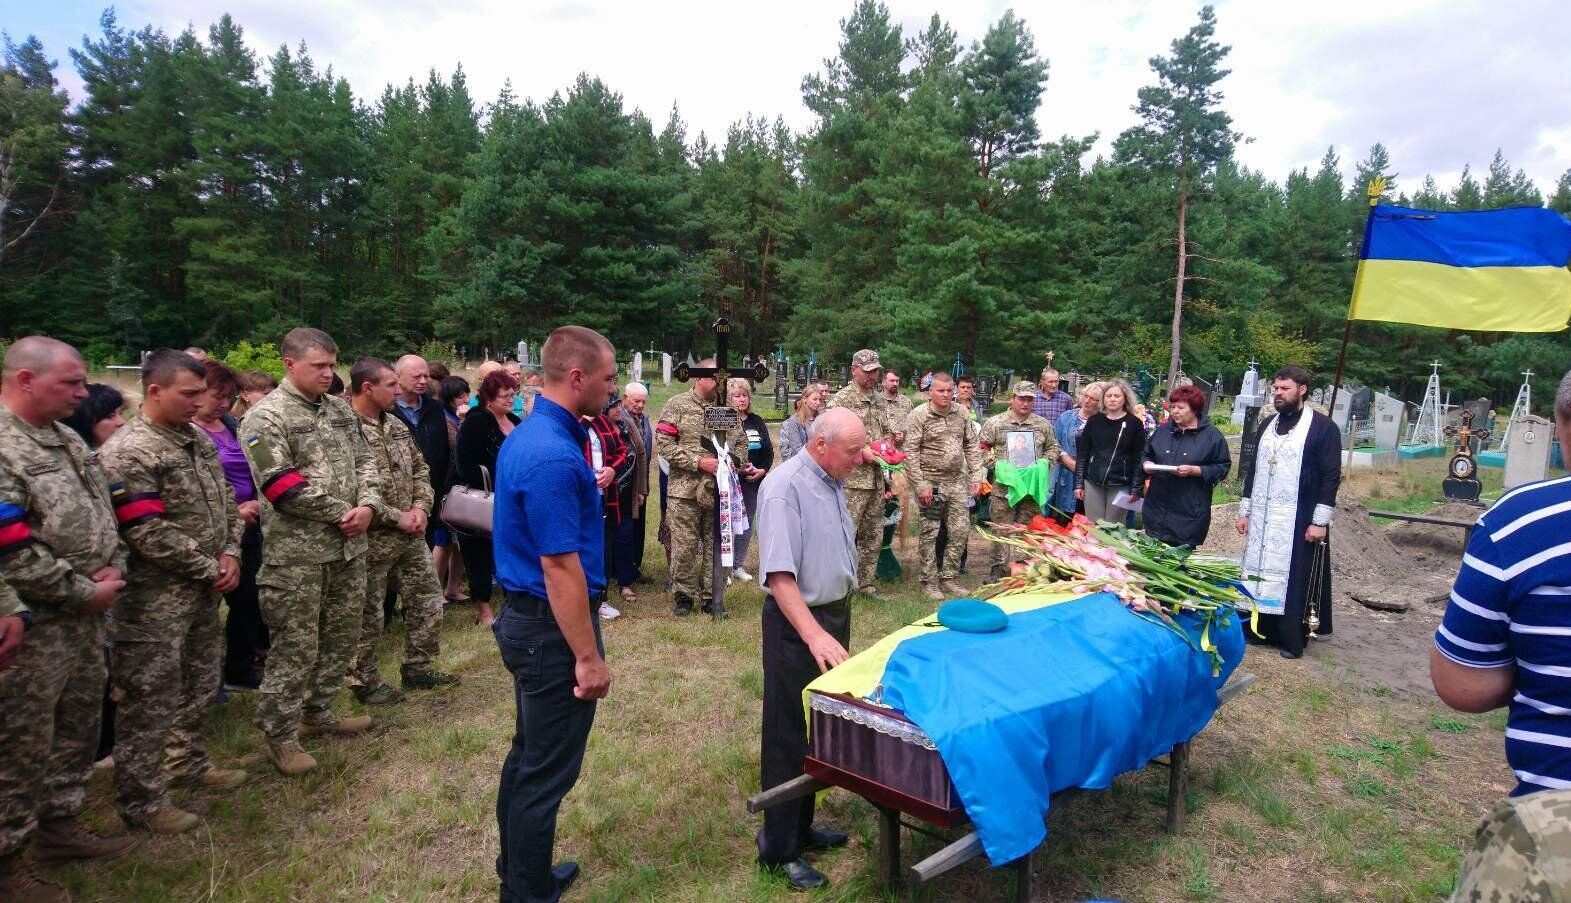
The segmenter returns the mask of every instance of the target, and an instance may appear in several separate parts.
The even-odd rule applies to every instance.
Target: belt
[[[538,618],[555,618],[548,600],[531,593],[507,590],[504,597],[504,607],[510,608],[524,616]]]

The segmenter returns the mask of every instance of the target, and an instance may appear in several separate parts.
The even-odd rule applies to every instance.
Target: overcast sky
[[[1224,105],[1251,141],[1238,150],[1245,163],[1280,181],[1292,169],[1315,166],[1327,147],[1335,147],[1346,173],[1376,140],[1390,149],[1401,189],[1414,190],[1427,172],[1450,188],[1465,162],[1482,174],[1497,148],[1548,192],[1571,162],[1571,0],[1225,0],[1217,3],[1219,40],[1232,46]],[[212,0],[130,0],[117,6],[122,26],[152,25],[172,33],[194,23],[200,34],[227,9],[261,57],[304,39],[317,63],[347,77],[359,97],[375,99],[385,84],[463,65],[477,102],[488,102],[509,77],[518,96],[544,99],[584,71],[598,76],[661,126],[675,101],[695,138],[700,130],[721,141],[729,124],[747,114],[784,118],[799,131],[813,124],[801,102],[800,81],[838,51],[839,21],[851,11],[853,0],[801,0],[780,4],[725,0],[276,0],[252,4]],[[1051,71],[1038,118],[1044,136],[1101,134],[1100,153],[1132,121],[1136,90],[1153,79],[1147,61],[1193,24],[1200,4],[1181,0],[1021,0],[889,0],[895,17],[912,35],[936,10],[969,46],[1009,7],[1027,22]],[[57,74],[76,100],[80,85],[66,50],[97,32],[101,4],[76,0],[0,0],[0,24],[16,39],[36,33],[62,65]]]

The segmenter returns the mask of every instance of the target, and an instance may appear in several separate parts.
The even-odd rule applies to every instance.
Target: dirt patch
[[[1362,686],[1375,686],[1421,695],[1432,694],[1427,665],[1432,638],[1442,616],[1450,582],[1461,559],[1463,531],[1458,528],[1402,524],[1417,531],[1384,526],[1370,518],[1367,509],[1356,501],[1339,502],[1332,529],[1332,581],[1335,633],[1311,643],[1309,655],[1327,672]],[[1203,552],[1241,557],[1244,539],[1236,533],[1237,502],[1213,507],[1212,525]],[[1477,508],[1445,504],[1433,516],[1459,520],[1477,517]],[[1353,593],[1405,611],[1374,611],[1353,598]]]

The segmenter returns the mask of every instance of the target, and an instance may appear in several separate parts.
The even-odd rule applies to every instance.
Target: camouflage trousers
[[[874,586],[876,578],[877,561],[882,545],[884,506],[884,494],[882,489],[858,489],[846,488],[845,493],[847,508],[854,528],[857,557],[858,588]]]
[[[110,680],[121,695],[115,718],[115,776],[117,805],[122,815],[136,824],[169,802],[168,784],[171,779],[196,779],[211,768],[203,734],[206,711],[218,687],[222,652],[218,595],[206,594],[200,599],[160,600],[168,603],[157,620],[113,621]]]
[[[73,818],[82,812],[86,786],[98,743],[107,672],[104,648],[105,620],[102,616],[67,616],[36,621],[25,633],[19,656],[10,668],[0,671],[0,802],[0,857],[22,848],[41,820]]]
[[[715,510],[713,501],[706,505],[695,499],[673,498],[668,499],[667,517],[670,537],[670,570],[674,593],[680,593],[697,603],[713,598],[713,564],[715,552],[714,531]]]
[[[1028,497],[1022,500],[1017,506],[1011,507],[1007,500],[1007,488],[996,484],[989,503],[989,522],[995,524],[1026,523],[1041,513],[1041,508],[1035,499]],[[990,554],[990,565],[992,569],[1004,568],[1006,572],[1015,555],[1015,549],[1002,543],[993,542]]]
[[[930,584],[939,579],[949,580],[958,577],[961,557],[966,547],[970,525],[970,511],[966,506],[970,490],[970,482],[962,480],[935,484],[933,503],[924,507],[919,506],[921,516],[920,551],[922,559],[921,579],[924,584]],[[947,542],[942,563],[937,560],[936,545],[941,525],[947,528]]]
[[[401,670],[404,677],[429,673],[438,655],[444,603],[429,550],[421,535],[398,534],[373,536],[368,555],[365,597],[362,607],[358,644],[349,677],[351,684],[372,689],[383,683],[378,666],[378,645],[384,629],[384,601],[390,581],[396,578],[404,616],[406,631],[404,655]]]
[[[1544,790],[1501,800],[1479,826],[1472,849],[1465,856],[1454,895],[1449,899],[1458,903],[1502,903],[1561,899],[1571,882],[1571,790]]]
[[[366,555],[360,555],[348,561],[303,565],[277,565],[265,562],[257,577],[262,613],[270,632],[271,644],[263,681],[257,696],[255,725],[273,742],[296,740],[299,721],[321,724],[333,722],[332,705],[345,680],[357,644],[366,587]]]

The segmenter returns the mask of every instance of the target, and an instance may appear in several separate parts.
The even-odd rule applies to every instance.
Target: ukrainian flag
[[[1381,204],[1370,210],[1348,318],[1467,330],[1523,332],[1553,332],[1565,329],[1571,314],[1571,221],[1554,211],[1536,206],[1465,212],[1435,212]]]

